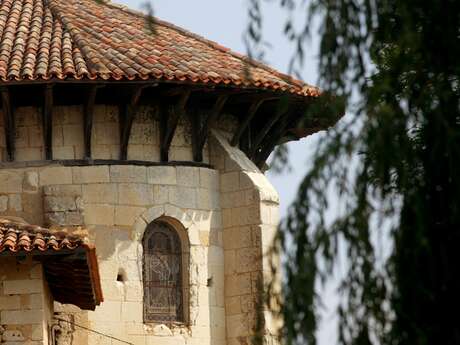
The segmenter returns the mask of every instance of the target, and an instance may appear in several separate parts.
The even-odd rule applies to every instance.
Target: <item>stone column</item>
[[[251,344],[256,331],[260,330],[265,342],[270,344],[275,343],[276,323],[271,312],[265,309],[262,299],[264,286],[271,280],[269,262],[266,256],[277,230],[279,201],[277,193],[267,179],[251,161],[237,148],[231,147],[222,133],[214,132],[214,137],[211,154],[211,161],[220,172],[221,176],[221,203],[223,218],[225,261],[225,282],[226,328],[227,345],[236,345]]]

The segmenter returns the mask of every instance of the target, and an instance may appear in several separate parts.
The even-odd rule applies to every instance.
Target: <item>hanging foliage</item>
[[[292,20],[305,3],[301,0],[279,0],[287,14],[284,32],[297,49],[290,63],[292,72],[301,71],[307,42],[315,19],[319,23],[320,45],[319,71],[321,88],[348,103],[347,118],[320,140],[312,165],[301,183],[296,198],[283,222],[275,250],[282,250],[284,257],[284,291],[281,300],[285,323],[282,331],[285,344],[315,344],[321,303],[318,292],[324,282],[331,279],[338,265],[344,269],[339,288],[341,299],[339,309],[339,344],[460,344],[460,327],[455,317],[460,307],[460,252],[457,248],[460,238],[460,24],[460,2],[455,0],[437,1],[405,0],[311,0],[305,10],[305,21],[300,25]],[[251,44],[247,47],[260,46],[263,23],[263,0],[251,0],[248,37]],[[332,221],[329,206],[332,192],[340,207]],[[386,248],[387,254],[383,255],[380,246]]]

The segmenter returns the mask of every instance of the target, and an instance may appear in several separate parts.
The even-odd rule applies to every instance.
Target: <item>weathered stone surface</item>
[[[0,310],[16,310],[20,308],[20,296],[18,295],[0,295],[0,305],[2,309]]]
[[[65,212],[65,223],[61,224],[62,225],[67,225],[72,226],[83,225],[84,223],[84,218],[83,214],[79,211],[67,211],[69,212]]]
[[[22,183],[23,175],[21,171],[16,171],[14,170],[10,171],[0,170],[0,193],[21,193],[22,191]]]
[[[84,141],[84,135],[83,124],[81,123],[79,124],[73,124],[65,125],[61,128],[63,128],[63,146],[74,146],[83,145]]]
[[[85,208],[84,217],[86,224],[101,225],[114,225],[114,219],[115,207],[111,205],[101,204],[87,204]]]
[[[100,184],[95,184],[83,185],[82,191],[82,195],[84,202],[89,203],[115,203],[118,197],[117,185],[112,183],[108,183]]]
[[[147,183],[147,168],[140,166],[110,166],[110,178],[111,182],[124,182],[143,183]]]
[[[8,196],[5,195],[1,195],[0,198],[0,212],[5,212],[8,208]]]
[[[159,205],[167,203],[169,199],[169,189],[175,187],[171,187],[167,185],[156,185],[154,186],[153,187],[153,195],[154,201],[153,199],[154,204]]]
[[[55,196],[80,196],[82,192],[82,186],[77,184],[73,184],[75,185],[53,185],[45,186],[43,187],[43,191],[44,195]]]
[[[109,172],[109,166],[90,166],[86,167],[72,167],[73,179],[73,183],[77,184],[100,183],[107,183],[110,181]]]
[[[229,173],[225,173],[221,174],[220,181],[220,185],[222,193],[223,192],[234,191],[239,190],[239,176],[240,176],[239,172],[227,172]]]
[[[138,217],[142,214],[145,209],[145,208],[141,207],[125,206],[116,206],[115,209],[115,225],[126,226],[132,226]]]
[[[4,294],[22,294],[39,293],[43,292],[43,282],[39,279],[33,279],[29,280],[5,280],[3,283],[3,290]]]
[[[218,190],[219,188],[219,175],[218,171],[212,169],[204,168],[199,168],[200,187],[213,190]]]
[[[61,146],[59,147],[53,147],[53,158],[62,160],[67,159],[71,160],[72,159],[80,159],[84,157],[79,156],[77,157],[75,153],[75,147],[73,146]]]
[[[196,190],[195,188],[183,187],[178,187],[177,189],[177,193],[175,202],[171,202],[182,208],[195,209],[197,208],[197,195]]]
[[[0,318],[4,324],[17,325],[35,324],[39,324],[43,321],[42,317],[43,317],[41,312],[37,312],[23,311],[16,310],[14,311],[0,311]]]
[[[45,213],[45,224],[50,225],[65,225],[66,223],[66,213],[64,212],[48,212],[50,213]]]
[[[77,211],[76,198],[72,196],[46,196],[44,199],[44,208],[45,212],[69,211]]]
[[[176,167],[163,167],[159,166],[157,167],[151,167],[147,168],[148,177],[148,183],[156,185],[174,185],[177,183],[176,172]]]
[[[157,336],[172,336],[173,334],[172,332],[166,325],[162,324],[160,325],[156,325],[153,329],[153,334]]]
[[[72,184],[72,171],[70,167],[48,167],[39,171],[39,182],[41,186],[49,185],[53,185]],[[1,181],[1,176],[0,179]]]
[[[123,183],[118,185],[118,203],[122,205],[147,206],[153,204],[153,189],[151,185],[145,184]]]
[[[24,341],[26,339],[20,330],[6,330],[2,335],[2,339],[4,343],[12,342],[19,343]]]
[[[195,187],[199,186],[200,181],[199,168],[178,166],[176,169],[177,173],[177,184],[180,186]]]
[[[11,194],[10,196],[9,194],[8,207],[9,209],[16,212],[20,212],[23,210],[22,203],[22,198],[20,194]]]
[[[33,192],[37,192],[38,188],[38,173],[35,171],[29,171],[24,174],[23,187],[23,191],[27,193]]]

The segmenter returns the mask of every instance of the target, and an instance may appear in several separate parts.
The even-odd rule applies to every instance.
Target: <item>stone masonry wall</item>
[[[56,165],[46,165],[41,167],[0,169],[0,194],[7,198],[7,206],[10,199],[19,200],[20,207],[15,211],[8,207],[0,215],[15,215],[35,224],[51,223],[48,225],[78,225],[78,215],[89,230],[91,240],[96,246],[105,301],[93,312],[82,312],[77,307],[57,305],[55,310],[61,318],[70,318],[72,322],[104,334],[137,344],[168,344],[225,345],[224,262],[223,239],[219,192],[219,175],[217,171],[207,168],[158,166],[154,167],[130,166],[107,166],[67,167]],[[185,325],[143,324],[142,257],[141,240],[147,225],[158,218],[169,222],[189,240],[189,266],[185,267],[188,277],[189,322]],[[74,327],[69,338],[74,345],[93,344],[113,344],[112,339]],[[26,203],[35,198],[37,202],[36,208],[29,207]],[[35,222],[41,215],[43,222]]]
[[[18,259],[15,257],[4,257],[0,259],[0,343],[19,345],[23,343],[30,345],[48,345],[49,329],[52,317],[52,301],[45,281],[43,275],[41,263],[33,262],[29,259]]]
[[[223,132],[214,132],[214,137],[205,148],[204,157],[215,169],[180,166],[137,166],[131,165],[65,166],[45,162],[26,167],[4,165],[0,169],[0,216],[18,216],[33,224],[56,226],[86,226],[97,250],[104,301],[94,312],[84,312],[73,306],[55,303],[55,311],[59,317],[98,332],[94,333],[64,322],[59,340],[62,345],[112,344],[117,342],[108,336],[139,345],[237,345],[250,344],[258,314],[257,302],[263,285],[270,277],[264,255],[275,233],[278,219],[278,198],[276,192],[263,175],[240,150],[230,146]],[[188,287],[186,324],[143,324],[142,237],[149,223],[159,219],[169,222],[189,245],[186,254],[188,263],[184,270]],[[83,137],[81,107],[55,108],[58,117],[53,124],[53,149],[63,159],[83,158]],[[128,148],[128,159],[158,161],[158,126],[154,108],[141,108],[135,118]],[[118,154],[118,110],[112,107],[98,106],[95,113],[92,143],[94,158],[116,159]],[[170,159],[190,161],[192,153],[187,119],[182,119],[172,143]],[[263,310],[266,340],[272,343],[275,324],[269,311]],[[230,130],[235,122],[224,117],[217,126]],[[26,127],[40,126],[41,120],[34,122],[26,116],[23,122]],[[34,112],[31,108],[25,108],[24,112]],[[33,153],[28,159],[40,156]],[[0,135],[0,148],[4,143]]]
[[[220,172],[221,186],[221,203],[223,223],[225,266],[225,293],[227,345],[242,345],[251,344],[255,331],[262,331],[265,339],[265,344],[276,344],[276,331],[279,324],[270,311],[265,308],[262,302],[263,288],[268,281],[276,278],[271,275],[267,254],[276,233],[279,218],[278,211],[279,198],[277,193],[267,179],[249,159],[237,148],[230,146],[223,133],[214,132],[214,140],[211,144],[211,161]],[[265,325],[257,326],[257,319]]]
[[[54,106],[53,111],[52,144],[54,160],[65,160],[84,159],[83,106]],[[128,159],[155,162],[160,162],[159,135],[159,122],[156,107],[144,106],[139,108],[135,116],[128,145]],[[38,161],[44,159],[42,118],[41,108],[35,107],[18,107],[15,111],[16,126],[15,147],[15,161]],[[93,159],[118,159],[120,153],[119,120],[118,107],[106,105],[96,105],[94,110],[91,146]],[[181,118],[171,144],[169,159],[173,161],[192,161],[191,133],[189,120]],[[0,109],[0,162],[6,160],[6,148],[3,121],[3,115]],[[203,153],[203,159],[205,163],[209,162],[209,153],[208,146],[206,143]]]

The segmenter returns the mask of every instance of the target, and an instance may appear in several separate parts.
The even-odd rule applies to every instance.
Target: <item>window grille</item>
[[[183,309],[182,274],[182,252],[181,243],[177,232],[168,225],[164,223],[152,223],[147,229],[143,241],[144,254],[143,259],[144,306],[144,322],[184,322]]]

